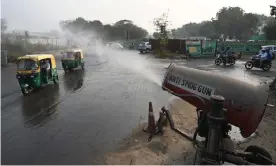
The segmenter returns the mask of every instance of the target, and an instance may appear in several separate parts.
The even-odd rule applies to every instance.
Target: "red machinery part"
[[[209,72],[185,67],[174,65],[176,64],[171,64],[168,68],[167,73],[166,73],[162,84],[162,88],[170,93],[179,97],[193,105],[197,108],[204,110],[210,110],[211,108],[210,97],[213,95],[222,95],[225,99],[224,108],[228,109],[227,110],[227,121],[231,124],[240,128],[242,136],[246,138],[255,132],[258,126],[261,121],[265,111],[268,98],[268,92],[269,88],[268,85],[256,86],[225,76],[223,76]],[[206,102],[205,106],[202,101],[196,98],[191,95],[202,97]],[[190,95],[189,97],[184,97],[184,95]]]

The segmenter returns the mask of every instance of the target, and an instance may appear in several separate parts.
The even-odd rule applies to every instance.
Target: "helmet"
[[[270,51],[270,48],[268,47],[264,49],[267,51]]]
[[[266,53],[266,49],[265,49],[260,50],[264,53],[265,51]]]

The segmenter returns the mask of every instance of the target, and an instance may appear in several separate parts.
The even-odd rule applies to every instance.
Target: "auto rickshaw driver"
[[[46,82],[47,82],[49,77],[51,68],[49,60],[43,60],[43,62],[42,66],[41,66],[45,73]]]

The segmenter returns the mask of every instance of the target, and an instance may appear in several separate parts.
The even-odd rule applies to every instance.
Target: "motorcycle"
[[[226,57],[224,54],[220,55],[222,54],[218,55],[216,59],[215,58],[215,63],[218,67],[222,62],[225,66],[227,63],[231,65],[231,66],[235,64],[236,60],[236,56],[234,55],[232,55],[228,57],[228,61],[227,62]]]
[[[272,62],[268,60],[265,60],[262,64],[262,66],[260,62],[261,62],[259,57],[256,55],[252,57],[251,56],[251,60],[246,62],[245,67],[245,68],[249,70],[253,68],[253,67],[257,68],[261,68],[263,71],[267,71],[270,70],[271,66],[272,66]]]

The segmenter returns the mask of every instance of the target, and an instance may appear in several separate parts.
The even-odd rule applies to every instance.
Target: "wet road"
[[[2,159],[2,164],[94,164],[103,163],[102,154],[116,147],[116,142],[131,133],[132,128],[136,127],[140,123],[145,122],[147,118],[148,101],[152,101],[154,105],[155,109],[162,107],[167,101],[170,96],[167,92],[163,92],[159,85],[154,82],[141,73],[137,72],[138,67],[133,70],[129,65],[123,65],[108,58],[95,56],[90,56],[86,57],[86,66],[84,71],[80,70],[76,70],[70,73],[63,73],[59,59],[57,57],[60,81],[58,85],[48,85],[27,97],[23,97],[20,91],[15,75],[16,67],[12,65],[1,70],[2,77],[1,82],[1,125],[2,137],[1,141]],[[220,74],[226,74],[234,78],[255,84],[272,79],[270,77],[276,75],[276,69],[275,67],[269,72],[264,73],[258,69],[248,72],[244,71],[244,62],[239,62],[233,67],[229,67],[215,66],[213,60],[191,60],[187,61],[181,60],[174,61],[174,63],[204,70],[211,70]],[[162,60],[150,59],[151,69],[161,80],[165,69],[171,61],[169,60]],[[135,53],[135,57],[140,55]]]

